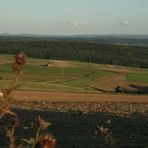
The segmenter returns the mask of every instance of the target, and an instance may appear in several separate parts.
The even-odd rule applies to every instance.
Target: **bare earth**
[[[67,61],[56,60],[52,60],[51,59],[52,63],[47,65],[50,67],[50,66],[53,67],[70,67],[74,66],[74,65]]]
[[[131,95],[113,94],[96,94],[78,93],[66,93],[52,92],[48,92],[30,91],[16,91],[14,94],[17,100],[34,101],[46,101],[51,102],[58,101],[75,102],[148,102],[148,95]]]

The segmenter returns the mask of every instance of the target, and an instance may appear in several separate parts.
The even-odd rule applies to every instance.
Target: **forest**
[[[50,59],[69,60],[80,61],[97,63],[102,64],[109,64],[135,67],[148,68],[148,46],[136,45],[119,45],[111,44],[99,43],[84,41],[74,41],[56,40],[52,41],[44,40],[7,40],[7,37],[6,39],[0,40],[0,54],[15,54],[21,51],[25,52],[25,53],[28,57],[37,58]]]

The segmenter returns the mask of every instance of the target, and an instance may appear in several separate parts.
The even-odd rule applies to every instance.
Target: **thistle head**
[[[41,137],[40,137],[39,141],[36,143],[35,148],[54,148],[56,144],[56,140],[54,139],[52,135],[49,134]]]
[[[22,70],[24,65],[25,65],[26,61],[26,57],[24,53],[22,52],[18,53],[15,57],[14,55],[14,61],[11,65],[11,67],[13,70],[14,71],[18,74],[22,74]]]

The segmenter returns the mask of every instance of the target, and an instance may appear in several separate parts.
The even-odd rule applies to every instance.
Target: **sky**
[[[35,34],[58,35],[65,35],[88,34],[144,34],[148,34],[148,0],[0,0],[0,33],[4,33],[17,34],[21,33],[30,34]]]

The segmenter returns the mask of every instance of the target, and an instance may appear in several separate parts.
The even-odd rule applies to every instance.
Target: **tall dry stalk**
[[[1,100],[0,107],[0,120],[4,115],[9,114],[16,116],[18,116],[10,110],[11,106],[15,100],[13,94],[13,93],[17,88],[19,85],[17,83],[18,80],[23,73],[22,70],[26,62],[26,57],[24,53],[22,52],[21,52],[14,57],[14,61],[11,65],[11,69],[12,68],[14,73],[13,76],[12,80],[11,81],[11,87],[7,89],[6,88],[3,92],[4,94]]]
[[[4,126],[4,128],[3,129],[8,140],[8,148],[20,148],[24,146],[22,145],[18,145],[14,142],[16,141],[15,136],[15,129],[20,126],[19,121],[20,123],[19,118],[17,114],[11,111],[11,105],[15,103],[15,99],[13,95],[13,93],[19,86],[18,81],[21,76],[22,76],[23,72],[23,68],[26,62],[26,57],[24,53],[22,52],[21,52],[15,56],[14,57],[14,61],[11,65],[11,69],[12,68],[14,73],[13,77],[11,81],[11,86],[9,89],[5,89],[3,92],[3,93],[0,104],[0,119],[1,119],[7,114],[12,115],[13,117],[9,126]],[[41,132],[49,127],[51,123],[49,123],[45,121],[39,116],[36,120],[36,121],[31,123],[31,127],[29,127],[36,130],[36,132],[35,137],[31,137],[29,140],[25,139],[21,139],[24,141],[32,148],[54,148],[56,143],[56,141],[51,134],[42,135]]]

